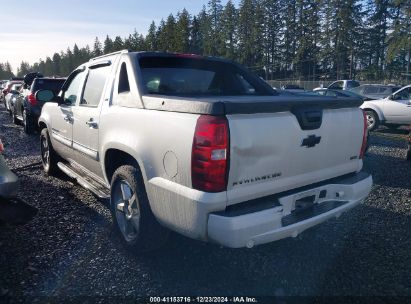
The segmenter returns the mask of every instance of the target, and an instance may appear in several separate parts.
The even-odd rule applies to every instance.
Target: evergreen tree
[[[281,14],[281,7],[282,5],[280,1],[265,0],[263,1],[264,13],[264,57],[265,75],[266,79],[274,79],[274,74],[281,69],[281,52],[282,24],[283,17]]]
[[[194,16],[191,24],[190,31],[190,38],[189,47],[190,53],[197,54],[201,54],[202,52],[202,42],[200,30],[200,25],[198,20],[196,16]]]
[[[157,30],[154,20],[150,25],[148,32],[145,39],[146,50],[148,51],[152,51],[157,50],[158,46],[157,39]]]
[[[409,75],[411,71],[411,4],[409,0],[242,0],[236,9],[232,0],[228,0],[224,7],[221,0],[208,0],[198,14],[191,17],[186,9],[179,11],[175,17],[171,14],[156,26],[154,20],[150,25],[146,37],[135,31],[124,38],[117,36],[113,40],[107,35],[102,46],[97,36],[92,45],[79,48],[77,44],[36,63],[31,66],[26,63],[20,65],[18,71],[19,75],[28,70],[35,70],[47,75],[57,75],[66,76],[76,67],[93,57],[127,48],[135,51],[146,50],[151,51],[188,52],[205,55],[221,56],[241,62],[258,74],[269,79],[282,78],[317,79],[352,78],[371,79],[401,79],[401,75]],[[0,67],[1,78],[8,78],[12,73],[10,64],[4,62]]]
[[[206,8],[204,5],[203,8],[199,14],[197,18],[198,22],[198,33],[200,40],[200,46],[201,44],[200,50],[201,54],[206,55],[211,55],[213,54],[214,44],[214,38],[211,33],[211,19],[210,17],[207,13]]]
[[[255,20],[257,8],[256,1],[254,0],[242,0],[240,4],[239,12],[238,27],[238,50],[239,56],[238,58],[241,63],[250,67],[255,67],[257,63],[256,60],[256,49],[260,49],[260,46],[255,44],[263,41],[256,41],[256,34],[257,30],[253,29],[256,24]]]
[[[60,68],[61,64],[61,57],[58,53],[54,53],[53,57],[52,58],[52,62],[53,66],[52,71],[52,75],[56,76],[60,76],[61,74]]]
[[[297,77],[303,78],[309,78],[311,74],[314,77],[316,70],[317,39],[319,30],[319,22],[318,11],[319,9],[317,0],[297,0],[296,14],[298,22],[297,29],[297,36],[295,37],[297,41],[295,55],[293,62],[295,66],[295,73]]]
[[[98,38],[99,37],[96,37],[94,43],[93,48],[92,55],[96,57],[99,56],[101,56],[103,54],[102,45]]]
[[[208,5],[209,28],[209,35],[213,38],[213,42],[210,46],[210,54],[214,56],[219,55],[221,50],[223,47],[223,39],[221,35],[221,19],[223,8],[221,4],[221,0],[209,0]]]
[[[106,54],[113,52],[113,42],[111,38],[107,35],[105,41],[104,39],[103,49],[103,53]]]
[[[221,14],[221,29],[220,33],[221,43],[219,54],[224,57],[234,60],[236,56],[236,52],[237,42],[236,44],[237,36],[237,31],[238,13],[236,9],[231,0],[229,0],[223,10]]]
[[[114,52],[119,51],[124,49],[124,44],[122,38],[120,36],[116,36],[113,42],[112,47],[111,53],[112,52]]]
[[[43,75],[46,77],[53,76],[53,63],[50,57],[46,57],[46,60],[44,64],[44,71]]]
[[[22,77],[28,73],[31,72],[31,68],[28,62],[22,61],[19,68],[17,68],[17,75],[18,77]]]
[[[167,50],[169,47],[169,37],[167,37],[166,28],[166,24],[163,18],[161,20],[157,28],[156,37],[156,50],[161,51],[167,51]]]
[[[411,77],[411,28],[411,3],[406,0],[400,0],[395,3],[394,9],[395,19],[391,27],[391,32],[388,37],[387,61],[394,67],[397,66],[397,79],[400,75],[404,75],[408,82]]]
[[[190,46],[190,27],[191,19],[189,14],[187,10],[183,8],[183,10],[180,14],[180,11],[177,15],[177,20],[175,26],[175,37],[174,42],[175,46],[174,51],[176,52],[185,53],[189,52]]]

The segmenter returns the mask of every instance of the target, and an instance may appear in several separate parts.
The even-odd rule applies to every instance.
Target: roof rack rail
[[[92,61],[102,58],[113,55],[118,54],[122,54],[130,52],[131,51],[127,49],[123,49],[125,50],[122,50],[106,54],[96,57],[90,59],[89,62]]]

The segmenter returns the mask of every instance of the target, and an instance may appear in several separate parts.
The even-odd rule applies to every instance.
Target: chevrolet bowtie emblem
[[[310,135],[308,137],[302,140],[302,142],[301,146],[306,146],[308,148],[314,147],[316,145],[320,143],[321,139],[321,137],[320,136]]]

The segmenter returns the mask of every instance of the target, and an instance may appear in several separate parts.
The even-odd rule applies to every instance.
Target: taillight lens
[[[193,188],[199,190],[207,192],[217,192],[226,191],[227,187],[229,156],[229,133],[228,122],[226,117],[203,115],[198,118],[195,130],[192,149],[192,184]]]
[[[33,106],[37,104],[37,101],[34,94],[30,92],[27,96],[28,101],[32,106],[33,104]]]
[[[0,152],[1,154],[4,150],[4,146],[1,140],[0,141]]]
[[[367,121],[366,114],[363,110],[363,118],[364,122],[363,127],[363,137],[362,144],[359,156],[360,160],[361,159],[363,158],[366,150],[367,144],[368,130],[367,125]]]

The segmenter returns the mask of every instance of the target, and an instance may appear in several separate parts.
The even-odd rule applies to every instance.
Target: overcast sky
[[[162,17],[166,19],[170,13],[175,14],[185,7],[191,15],[198,14],[202,8],[203,4],[207,4],[208,0],[156,0],[152,1],[136,0],[101,1],[93,0],[71,0],[67,1],[53,0],[32,1],[26,0],[20,0],[14,3],[6,0],[0,0],[0,5],[2,9],[0,31],[0,62],[9,61],[12,65],[15,73],[22,60],[26,61],[31,64],[39,60],[72,46],[76,43],[80,48],[87,44],[92,45],[96,36],[103,42],[106,34],[113,38],[118,35],[124,38],[135,30],[145,35],[152,20],[158,24]],[[234,0],[234,4],[238,7],[239,0]],[[226,4],[227,0],[222,0],[222,5]]]

